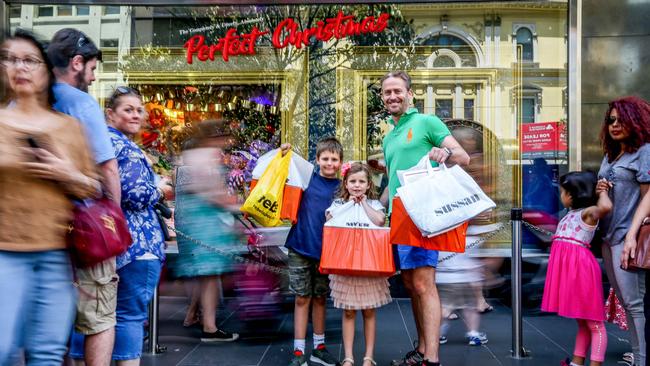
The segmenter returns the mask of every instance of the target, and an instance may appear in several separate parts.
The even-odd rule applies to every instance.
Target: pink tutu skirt
[[[377,308],[389,303],[393,300],[390,295],[389,284],[386,277],[369,277],[336,275],[329,275],[330,282],[331,296],[334,302],[334,307],[349,310],[357,310]]]
[[[558,313],[562,317],[599,321],[605,320],[602,274],[598,262],[588,248],[569,242],[557,239],[553,242],[549,261],[541,308],[543,311]]]

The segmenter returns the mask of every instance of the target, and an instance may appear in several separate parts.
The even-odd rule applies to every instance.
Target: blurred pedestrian
[[[98,196],[100,187],[93,160],[81,124],[73,118],[53,111],[52,106],[54,98],[51,89],[54,79],[49,61],[42,44],[29,33],[19,30],[3,42],[0,52],[0,64],[5,71],[12,98],[11,106],[0,110],[0,208],[0,321],[0,365],[13,365],[16,348],[23,348],[27,365],[60,365],[65,354],[67,342],[74,319],[76,292],[72,283],[73,275],[65,238],[73,210],[72,198],[77,200]]]
[[[95,99],[87,93],[88,88],[95,79],[94,73],[98,62],[103,58],[101,52],[85,34],[75,29],[65,28],[55,33],[48,47],[48,57],[52,64],[56,82],[52,88],[57,102],[52,106],[58,111],[67,114],[79,120],[84,127],[85,135],[93,151],[95,161],[101,174],[104,194],[115,202],[120,203],[120,188],[117,164],[105,121],[104,113]],[[88,366],[104,366],[109,363],[115,336],[114,332],[116,299],[118,277],[116,273],[115,257],[90,267],[76,270],[76,285],[81,289],[77,307],[77,315],[74,330],[87,336],[86,343],[85,361]]]
[[[571,172],[560,178],[562,204],[571,211],[560,221],[552,244],[541,308],[544,311],[557,313],[561,316],[576,319],[578,328],[572,360],[566,359],[561,365],[568,366],[584,366],[588,348],[591,348],[590,365],[600,366],[604,361],[607,344],[607,334],[604,323],[605,318],[601,268],[589,248],[600,220],[612,210],[612,203],[608,195],[609,185],[604,179],[597,183],[595,174],[588,172]]]
[[[598,174],[599,178],[605,179],[612,184],[609,195],[613,203],[613,209],[603,220],[601,225],[604,233],[602,251],[606,271],[609,281],[623,305],[627,314],[634,360],[633,365],[644,366],[646,362],[646,345],[644,332],[645,320],[643,305],[643,298],[645,291],[645,274],[641,271],[628,271],[621,268],[620,264],[626,235],[630,227],[635,210],[650,186],[650,103],[638,97],[625,97],[610,102],[601,128],[601,140],[605,154]]]
[[[238,339],[240,335],[218,328],[216,322],[216,316],[219,293],[219,279],[222,275],[233,272],[235,268],[231,258],[223,255],[221,251],[230,251],[240,238],[234,226],[235,222],[233,212],[236,201],[227,188],[227,173],[223,162],[225,151],[231,143],[231,132],[227,121],[223,120],[199,122],[195,136],[187,142],[183,152],[182,165],[177,168],[176,184],[175,225],[179,252],[175,272],[179,277],[197,278],[199,283],[199,299],[202,329],[201,342],[232,341]],[[193,313],[186,316],[190,323],[197,314]],[[196,312],[197,306],[189,310]]]
[[[480,299],[477,296],[477,290],[481,290],[480,286],[483,280],[483,265],[479,260],[472,258],[466,253],[458,253],[440,252],[441,258],[449,258],[438,263],[436,274],[436,280],[442,308],[442,318],[440,340],[440,344],[445,344],[448,340],[449,321],[451,313],[457,310],[462,310],[467,329],[465,340],[471,346],[479,346],[488,342],[486,334],[479,331],[480,323],[479,299],[484,300],[481,293]]]

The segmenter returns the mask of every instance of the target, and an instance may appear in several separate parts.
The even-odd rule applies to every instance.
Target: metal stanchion
[[[511,211],[512,233],[512,247],[511,270],[512,306],[512,354],[513,358],[518,359],[524,358],[528,355],[523,345],[522,298],[522,208],[513,208]]]
[[[159,309],[159,294],[157,285],[154,289],[153,296],[149,306],[149,331],[148,348],[149,354],[155,355],[163,353],[166,351],[166,347],[158,344],[158,331]]]

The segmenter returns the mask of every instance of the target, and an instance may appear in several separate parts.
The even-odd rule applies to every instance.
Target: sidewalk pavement
[[[238,310],[230,306],[232,302],[228,298],[218,315],[218,324],[226,330],[240,333],[241,337],[238,341],[230,343],[201,343],[198,339],[201,331],[198,327],[184,328],[182,323],[187,305],[186,299],[182,297],[162,297],[160,301],[159,343],[168,348],[165,353],[153,356],[144,354],[141,365],[175,365],[192,366],[196,365],[241,366],[288,366],[293,344],[293,321],[291,312],[280,315],[277,321],[263,326],[242,322],[238,317]],[[464,340],[465,329],[461,313],[459,319],[451,321],[448,344],[441,345],[441,360],[443,366],[460,366],[469,365],[492,366],[515,365],[555,366],[572,353],[575,334],[577,327],[573,320],[550,315],[525,315],[524,320],[524,346],[531,351],[531,357],[523,360],[515,360],[510,357],[511,335],[511,316],[509,308],[497,300],[489,299],[495,310],[482,316],[481,330],[487,333],[490,342],[482,346],[469,347]],[[391,359],[398,358],[411,349],[416,336],[409,299],[395,299],[392,303],[379,309],[377,313],[377,338],[374,357],[379,366],[388,366]],[[326,340],[329,351],[342,360],[341,311],[332,307],[330,302],[327,314]],[[616,365],[623,353],[631,350],[625,333],[609,323],[607,327],[609,340],[605,365]],[[361,317],[357,317],[355,359],[361,362],[363,355],[363,331]],[[307,344],[308,354],[311,347],[311,330],[309,330]]]

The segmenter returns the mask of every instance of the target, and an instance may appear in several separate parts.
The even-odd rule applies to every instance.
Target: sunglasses
[[[118,97],[122,95],[128,94],[132,94],[140,96],[140,92],[136,89],[130,87],[124,86],[119,86],[115,89],[114,96],[114,97]]]
[[[612,115],[608,116],[607,116],[605,120],[606,124],[609,125],[613,124],[618,121],[618,118],[615,116],[610,116]]]

